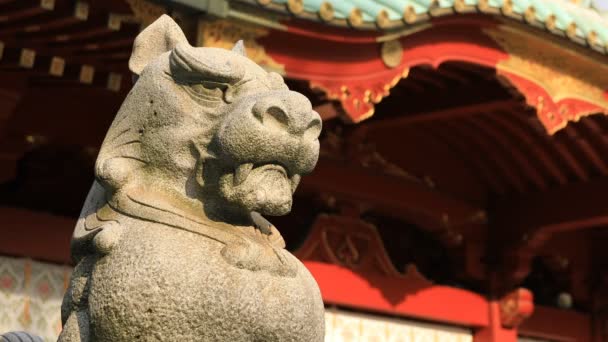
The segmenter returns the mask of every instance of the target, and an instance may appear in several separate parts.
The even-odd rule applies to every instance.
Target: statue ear
[[[180,43],[188,43],[187,39],[181,29],[173,19],[167,15],[165,13],[141,32],[135,39],[131,56],[129,62],[129,68],[135,75],[139,75],[149,62],[163,53],[171,50]]]

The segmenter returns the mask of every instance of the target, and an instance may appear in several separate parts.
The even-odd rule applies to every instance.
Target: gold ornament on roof
[[[383,43],[381,47],[381,56],[382,60],[386,66],[390,68],[394,68],[400,65],[403,55],[403,48],[399,40],[392,40]]]
[[[215,47],[227,49],[231,49],[237,41],[243,40],[247,56],[254,61],[263,67],[281,74],[284,74],[284,66],[275,61],[272,57],[267,54],[264,47],[256,41],[261,38],[269,34],[269,30],[262,27],[246,23],[222,19],[213,21],[203,20],[199,21],[197,40],[197,45],[205,47]]]
[[[547,118],[551,123],[547,128],[551,134],[566,126],[568,121],[577,121],[580,117],[601,112],[608,113],[608,98],[606,94],[608,87],[608,65],[597,61],[591,56],[575,50],[567,49],[557,43],[517,29],[506,26],[484,30],[509,54],[508,58],[499,62],[496,67],[498,73],[506,76],[513,75],[532,82],[540,87],[548,94],[549,98],[545,98],[541,96],[527,98],[528,103],[535,106],[539,114]],[[575,108],[560,102],[566,100],[575,100],[587,105],[583,109]],[[560,112],[553,112],[550,105],[560,107]],[[597,109],[588,109],[592,107]]]
[[[363,24],[363,16],[362,11],[358,8],[353,8],[350,12],[348,17],[348,21],[351,26],[356,27],[357,27]]]
[[[335,18],[334,17],[334,11],[333,6],[331,3],[327,2],[323,2],[320,7],[319,11],[319,15],[322,20],[326,21],[330,21]]]

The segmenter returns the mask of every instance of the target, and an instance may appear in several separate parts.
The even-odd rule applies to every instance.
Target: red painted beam
[[[330,41],[314,34],[310,35],[295,27],[289,26],[288,31],[271,30],[268,35],[258,40],[273,61],[283,66],[287,77],[311,81],[311,85],[324,91],[330,99],[340,101],[346,113],[346,118],[356,123],[373,115],[374,105],[389,94],[390,89],[402,78],[407,76],[409,68],[420,65],[430,65],[436,67],[447,61],[462,61],[492,67],[499,61],[507,58],[507,54],[488,36],[479,30],[479,26],[456,22],[457,26],[431,27],[423,31],[398,39],[403,49],[399,65],[393,68],[387,67],[383,61],[380,43],[371,37],[358,36],[354,40],[341,31],[329,36],[324,32],[323,37],[333,37]]]
[[[488,326],[488,304],[485,298],[475,293],[460,289],[439,285],[427,287],[419,287],[406,280],[378,275],[361,275],[337,265],[308,261],[303,262],[318,283],[325,303],[345,306],[397,315],[417,318],[475,328]],[[393,299],[403,297],[398,302]]]

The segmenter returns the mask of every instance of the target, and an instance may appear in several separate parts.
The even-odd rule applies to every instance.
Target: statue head
[[[270,215],[283,215],[291,210],[292,196],[302,176],[312,171],[318,159],[321,120],[306,97],[296,92],[290,91],[279,74],[266,71],[247,58],[241,41],[231,51],[217,48],[191,46],[179,27],[170,17],[164,15],[139,34],[135,41],[129,67],[136,80],[107,134],[96,164],[96,177],[103,187],[110,202],[136,188],[149,190],[164,199],[200,209],[203,215],[214,220],[231,221],[247,217],[252,212]]]

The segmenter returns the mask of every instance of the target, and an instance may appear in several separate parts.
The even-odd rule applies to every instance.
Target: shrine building
[[[291,89],[306,94],[323,120],[320,159],[314,172],[301,180],[290,215],[268,219],[283,233],[289,250],[302,260],[319,284],[326,308],[326,342],[401,341],[432,342],[608,342],[608,17],[608,0],[289,0],[0,0],[0,308],[0,333],[24,329],[54,342],[61,329],[60,305],[73,266],[69,246],[74,225],[93,179],[93,166],[104,135],[134,81],[127,65],[136,34],[164,13],[176,19],[194,46],[229,48],[242,39],[249,57],[264,68],[282,75]]]

